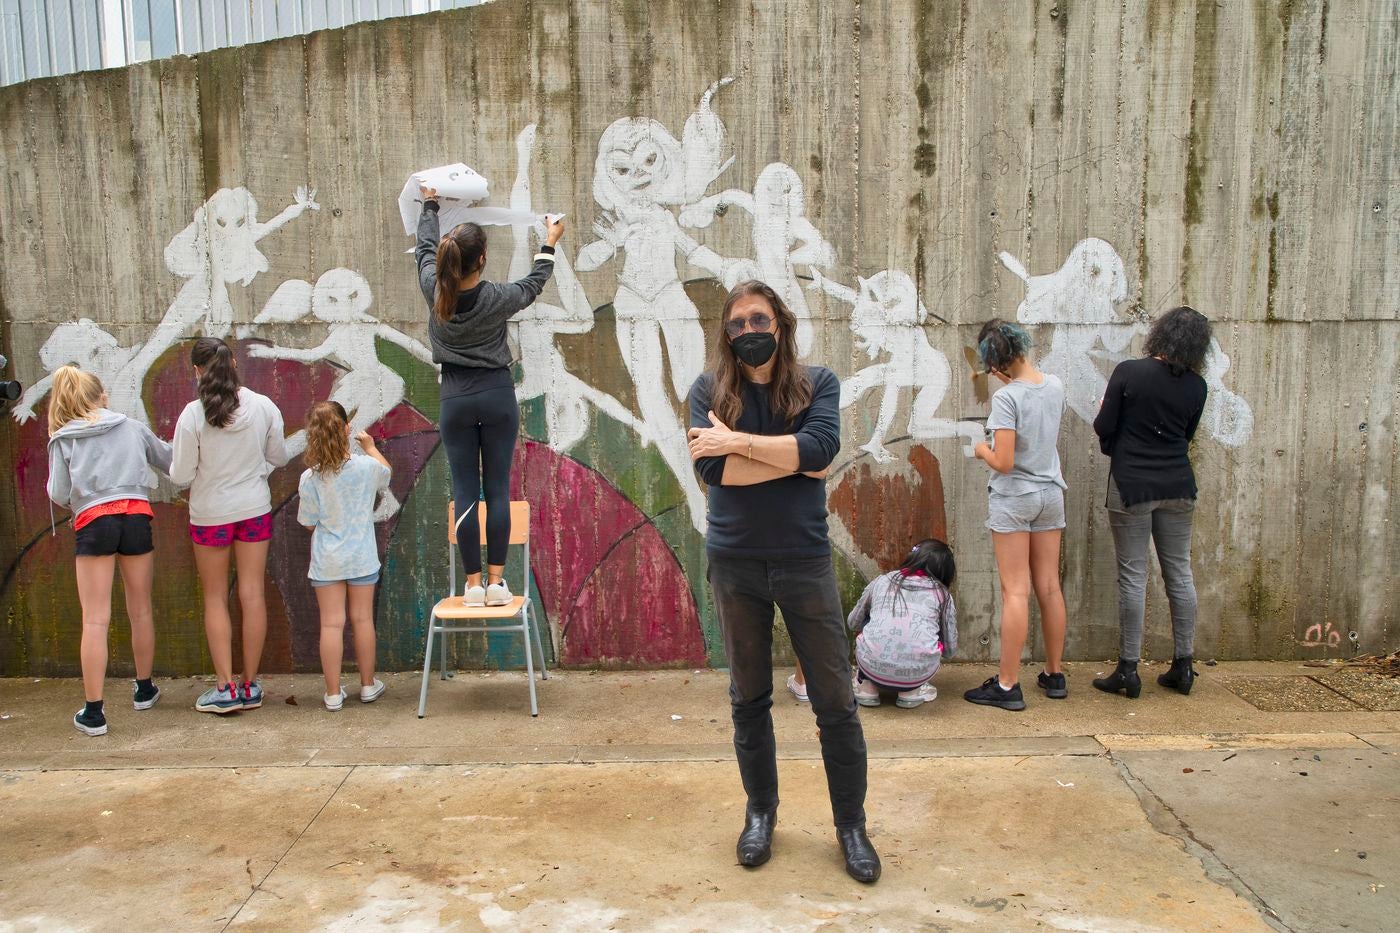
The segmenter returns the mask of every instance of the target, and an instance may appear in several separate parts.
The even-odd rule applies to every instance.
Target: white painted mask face
[[[366,313],[372,301],[372,296],[367,281],[359,274],[351,270],[342,268],[329,270],[320,277],[315,286],[312,299],[312,312],[318,319],[331,323],[373,320]]]
[[[615,149],[609,152],[607,159],[612,182],[621,193],[640,203],[648,203],[652,200],[651,191],[654,183],[664,180],[669,169],[665,156],[661,149],[651,140],[643,139],[631,150]]]
[[[803,186],[800,179],[790,167],[780,164],[767,166],[760,174],[755,185],[754,192],[755,200],[770,212],[785,215],[791,218],[800,217],[805,211]]]
[[[219,278],[226,283],[238,281],[248,284],[258,273],[266,271],[270,267],[266,258],[258,249],[252,227],[256,224],[256,204],[244,192],[222,189],[209,199],[204,208],[204,220],[209,242],[210,260]]]

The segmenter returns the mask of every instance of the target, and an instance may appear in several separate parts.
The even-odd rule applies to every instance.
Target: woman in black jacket
[[[1103,452],[1111,457],[1107,506],[1117,554],[1121,659],[1112,675],[1092,681],[1095,687],[1106,692],[1124,691],[1130,699],[1140,695],[1141,684],[1137,669],[1142,648],[1149,538],[1155,546],[1170,605],[1174,642],[1172,669],[1158,678],[1159,684],[1189,695],[1195,675],[1191,665],[1197,601],[1190,559],[1193,510],[1198,490],[1188,452],[1205,406],[1208,386],[1200,374],[1211,340],[1211,325],[1204,315],[1188,307],[1177,307],[1156,321],[1145,342],[1145,358],[1119,363],[1110,378],[1094,427]]]

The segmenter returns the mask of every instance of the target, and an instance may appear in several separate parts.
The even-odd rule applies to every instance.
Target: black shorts
[[[76,556],[107,556],[117,554],[125,556],[136,556],[150,553],[154,550],[150,516],[142,515],[105,515],[97,518],[76,532],[75,545]]]

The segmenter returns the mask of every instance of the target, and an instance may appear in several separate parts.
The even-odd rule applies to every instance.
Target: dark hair
[[[897,571],[894,581],[894,591],[891,597],[891,605],[897,613],[903,611],[905,582],[911,577],[923,576],[936,581],[946,590],[951,587],[956,576],[956,566],[952,550],[946,542],[935,538],[929,538],[920,541],[913,546]],[[941,608],[938,623],[941,633],[949,600],[945,600]]]
[[[1211,324],[1203,314],[1187,306],[1180,306],[1168,311],[1154,322],[1145,341],[1144,350],[1146,355],[1160,358],[1169,365],[1173,374],[1178,375],[1187,370],[1198,373],[1203,369],[1212,334]]]
[[[1032,341],[1028,333],[1017,324],[994,318],[984,323],[977,337],[979,357],[985,369],[1004,373],[1015,360],[1024,357],[1032,345]]]
[[[761,296],[769,305],[774,317],[778,340],[772,379],[768,386],[771,410],[784,416],[790,423],[810,406],[812,387],[806,370],[797,364],[795,340],[797,319],[773,288],[761,281],[748,280],[736,284],[726,296],[714,350],[714,384],[711,408],[722,422],[733,428],[743,411],[741,367],[733,351],[725,327],[734,306],[741,299],[751,296]]]
[[[438,247],[436,260],[437,288],[432,310],[440,321],[447,321],[453,316],[463,281],[470,275],[481,270],[484,265],[487,242],[485,233],[481,227],[473,223],[458,224],[442,238]]]
[[[230,424],[238,408],[240,383],[231,350],[223,340],[211,337],[202,337],[195,341],[191,354],[191,363],[200,370],[199,385],[198,389],[207,422],[213,426],[222,428]]]

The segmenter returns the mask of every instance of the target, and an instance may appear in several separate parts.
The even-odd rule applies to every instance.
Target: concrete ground
[[[82,689],[72,680],[0,680],[0,930],[253,929],[867,930],[1382,930],[1400,914],[1400,684],[1289,663],[1208,666],[1190,698],[1147,685],[1139,701],[1100,694],[1088,685],[1103,665],[1071,665],[1069,701],[1050,701],[1028,690],[1029,710],[1019,714],[966,705],[959,694],[989,674],[982,665],[950,665],[937,678],[941,699],[918,710],[862,710],[870,752],[869,827],[886,865],[878,885],[863,887],[845,877],[832,832],[813,717],[776,685],[783,801],[772,863],[750,872],[733,861],[744,801],[733,761],[723,672],[557,673],[540,686],[541,717],[529,718],[523,674],[464,673],[433,684],[427,719],[416,719],[418,677],[394,674],[380,703],[324,712],[318,676],[269,677],[265,708],[219,719],[190,710],[203,680],[166,680],[158,707],[138,714],[125,703],[129,683],[109,684],[109,736],[88,739],[69,725]]]

